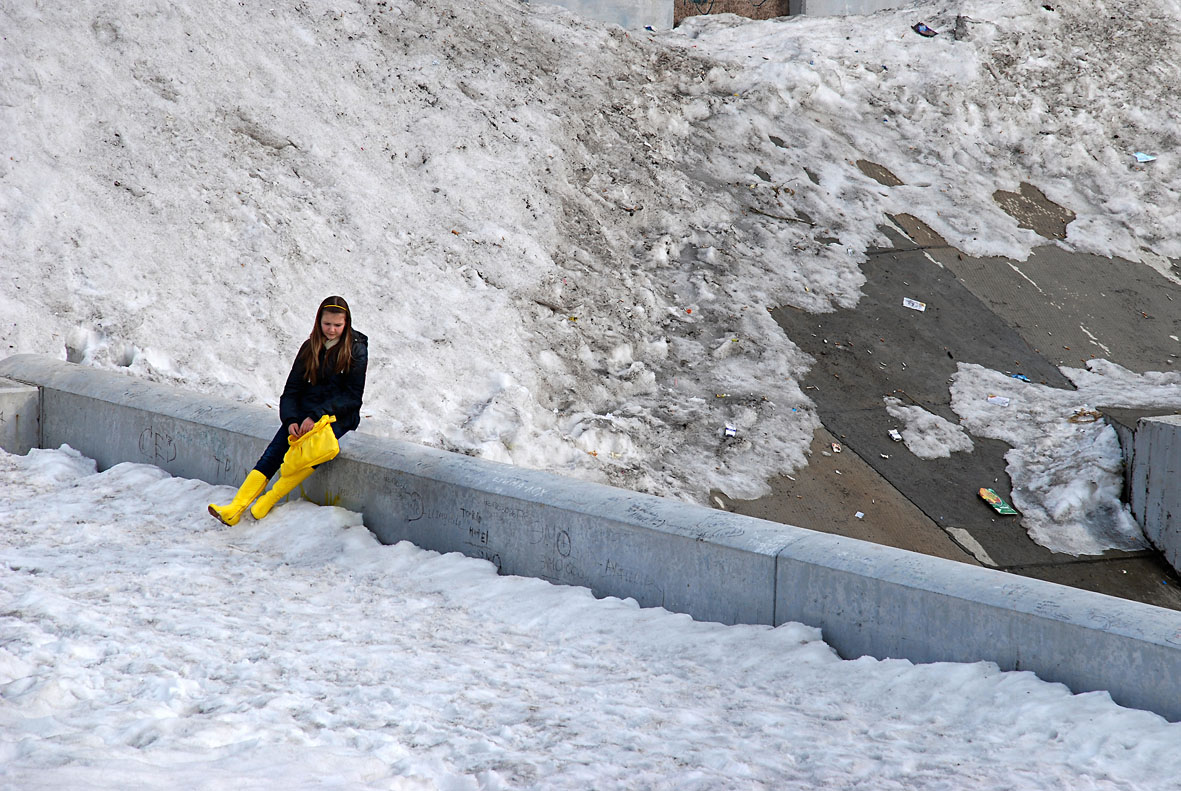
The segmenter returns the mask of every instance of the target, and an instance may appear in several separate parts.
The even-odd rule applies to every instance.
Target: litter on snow
[[[987,398],[987,402],[1003,407],[1007,407],[1011,400],[1007,397],[990,394]]]
[[[889,429],[889,435],[894,442],[902,441],[902,437],[900,433],[897,429]]]
[[[912,29],[920,35],[926,37],[933,37],[939,34],[934,30],[921,22],[914,25]]]
[[[1008,504],[991,488],[980,488],[978,493],[980,497],[986,501],[998,514],[1005,515],[1018,515],[1018,512]]]
[[[909,298],[903,298],[902,302],[903,306],[920,312],[925,312],[926,308],[926,304],[922,302]]]
[[[1135,152],[1134,156],[1139,163],[1145,163],[1153,161],[1158,157],[1142,152]]]
[[[1029,378],[1023,374],[1018,373],[1013,375],[1012,373],[1011,378],[1017,379],[1024,382],[1030,382]]]
[[[723,432],[725,437],[735,437],[737,432],[736,427],[730,425],[726,425]]]
[[[1092,423],[1102,418],[1102,413],[1097,410],[1086,408],[1085,407],[1076,410],[1068,419],[1070,423]]]

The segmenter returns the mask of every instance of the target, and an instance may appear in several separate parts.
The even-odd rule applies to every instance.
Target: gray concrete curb
[[[843,656],[895,657],[918,661],[993,661],[1003,670],[1029,670],[1078,692],[1106,689],[1118,703],[1181,721],[1181,613],[886,547],[380,438],[354,432],[342,441],[342,455],[308,479],[310,497],[364,513],[365,523],[385,544],[407,539],[424,548],[485,558],[505,573],[537,577],[688,614],[700,620],[775,625],[794,620],[822,628],[826,640]],[[19,355],[0,361],[0,375],[40,389],[40,447],[72,446],[106,468],[124,461],[152,463],[175,475],[237,486],[275,431],[278,417],[270,410],[188,393],[116,372],[92,369],[37,355]]]

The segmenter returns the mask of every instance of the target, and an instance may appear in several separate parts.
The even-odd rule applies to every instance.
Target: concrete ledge
[[[1077,691],[1106,690],[1120,703],[1181,720],[1181,613],[877,545],[490,462],[354,432],[342,442],[342,455],[308,480],[311,497],[364,512],[365,521],[384,543],[408,540],[434,551],[456,551],[491,561],[502,571],[588,587],[597,595],[617,596],[723,623],[779,624],[791,620],[822,627],[825,638],[842,656],[899,657],[918,662],[991,660],[1005,670],[1028,670]],[[123,461],[150,462],[174,474],[236,486],[275,432],[275,413],[31,354],[0,360],[0,374],[41,389],[42,447],[69,444],[107,467]]]
[[[1062,683],[1075,692],[1107,690],[1120,705],[1154,711],[1174,721],[1181,719],[1177,672],[1181,667],[1181,613],[1034,579],[842,538],[820,542],[808,536],[780,552],[776,617],[821,627],[827,641],[844,656],[903,657],[919,663],[993,661],[1003,670],[1029,670],[1043,679]]]
[[[308,480],[311,497],[364,513],[366,523],[384,544],[407,540],[428,549],[457,552],[491,561],[503,573],[539,577],[557,583],[589,587],[595,594],[634,598],[643,606],[656,606],[723,623],[773,623],[775,554],[787,539],[779,526],[698,507],[391,440],[356,434],[342,442],[342,456]]]
[[[1181,571],[1181,415],[1142,418],[1137,423],[1132,443],[1129,490],[1132,513],[1144,530],[1146,536],[1163,554],[1173,568]]]
[[[6,379],[0,378],[0,446],[20,455],[26,454],[30,449],[40,447],[39,426],[40,406],[40,392],[38,388]]]

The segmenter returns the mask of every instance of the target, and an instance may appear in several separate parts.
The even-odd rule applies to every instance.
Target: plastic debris
[[[1076,410],[1068,419],[1070,423],[1092,423],[1097,421],[1102,418],[1102,413],[1097,410],[1084,407]]]
[[[918,34],[925,37],[933,37],[939,34],[934,30],[921,22],[914,25],[912,28]]]
[[[980,497],[986,501],[998,514],[1005,515],[1018,515],[1018,512],[1008,504],[991,488],[980,488],[978,493]]]
[[[842,453],[842,446],[836,442],[832,442],[831,445],[832,451],[835,453]]]
[[[735,437],[737,433],[737,428],[731,425],[726,425],[724,428],[723,433],[725,437]]]
[[[1030,380],[1027,376],[1023,374],[1018,373],[1013,375],[1012,373],[1011,378],[1017,379],[1024,382],[1030,382]]]
[[[1007,407],[1010,403],[1010,399],[1007,397],[991,394],[987,396],[987,402],[1003,407]]]
[[[864,517],[864,512],[859,511],[855,513],[855,517],[859,519],[863,519]]]
[[[903,306],[920,312],[925,312],[926,308],[926,303],[921,302],[910,298],[903,298],[902,302]]]
[[[902,441],[902,437],[900,433],[897,429],[890,429],[888,433],[892,440],[896,442]]]
[[[1153,161],[1158,157],[1142,152],[1137,151],[1134,155],[1137,162],[1141,163],[1145,163]]]
[[[879,456],[883,459],[889,459],[891,455],[887,454],[879,454]]]

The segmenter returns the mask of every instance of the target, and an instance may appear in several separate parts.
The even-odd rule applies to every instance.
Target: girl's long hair
[[[308,340],[302,345],[299,356],[303,360],[307,381],[314,386],[322,376],[328,376],[349,371],[352,364],[352,354],[353,336],[351,310],[343,297],[333,294],[322,301],[317,312],[314,327]],[[345,315],[345,327],[336,345],[329,350],[324,360],[325,371],[320,371],[320,359],[327,340],[321,328],[321,320],[325,312]]]

